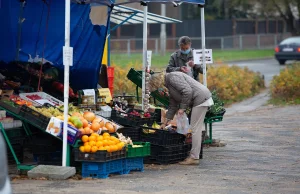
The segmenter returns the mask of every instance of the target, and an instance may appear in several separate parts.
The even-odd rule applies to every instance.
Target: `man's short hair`
[[[191,39],[187,36],[183,36],[179,38],[178,43],[179,46],[184,45],[192,44],[191,43]]]

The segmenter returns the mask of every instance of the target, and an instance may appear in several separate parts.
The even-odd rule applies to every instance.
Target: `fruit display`
[[[68,119],[68,124],[75,127],[80,130],[83,135],[87,134],[98,133],[104,133],[102,132],[112,133],[116,132],[117,128],[117,125],[100,117],[96,117],[96,115],[92,112],[87,111],[82,114],[78,112],[74,112]],[[57,118],[63,121],[65,117],[61,116],[57,116]]]
[[[59,109],[52,107],[38,107],[38,108],[34,106],[28,106],[32,109],[42,114],[47,117],[51,118],[52,117],[62,116],[63,115],[63,111],[62,113]]]
[[[68,113],[72,115],[74,112],[80,112],[80,109],[76,106],[74,106],[74,105],[70,103],[68,106]],[[63,110],[64,110],[64,105],[60,105],[62,106],[57,106],[58,109]]]
[[[135,110],[134,110],[128,114],[142,118],[150,118],[151,116],[152,115],[148,112],[143,113],[145,114],[140,113]]]
[[[84,135],[83,135],[81,139],[84,144],[83,145],[79,147],[80,152],[87,153],[94,153],[98,151],[101,151],[114,152],[122,150],[126,144],[122,141],[116,137],[112,136],[108,133],[103,133],[103,135],[100,135],[96,133],[92,133],[90,136]]]
[[[11,97],[10,95],[10,101],[11,101],[19,105],[24,105],[31,106],[32,104],[32,102],[28,101],[27,101],[23,99],[18,96],[16,96],[12,95]]]

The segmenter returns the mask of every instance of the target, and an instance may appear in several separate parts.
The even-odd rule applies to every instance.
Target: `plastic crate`
[[[107,77],[110,78],[114,77],[114,67],[107,67]]]
[[[133,68],[131,68],[128,73],[126,77],[136,85],[141,88],[142,88],[142,73],[141,71],[137,71]],[[165,96],[161,96],[159,92],[157,91],[153,91],[155,92],[151,92],[151,96],[153,97],[160,102],[165,106],[168,106],[169,104],[169,97]],[[155,73],[151,71],[150,74],[154,74]]]
[[[129,137],[130,137],[133,142],[137,142],[141,141],[141,132],[140,134],[141,128],[137,127],[121,127],[123,128],[119,128],[117,131],[118,133],[122,133],[124,136]]]
[[[102,151],[98,151],[94,153],[83,153],[81,152],[77,149],[74,150],[74,155],[75,161],[86,162],[106,162],[121,159],[126,158],[126,151],[127,150],[123,149],[119,151],[113,152]]]
[[[16,104],[9,101],[0,101],[0,106],[9,111],[16,114],[19,114],[22,106],[20,106]],[[10,103],[14,104],[14,105],[13,107]]]
[[[111,87],[113,87],[114,83],[114,77],[108,77],[108,85],[109,89]]]
[[[33,154],[34,162],[35,162],[40,165],[62,165],[62,152],[60,151],[53,151],[55,152],[47,153],[37,154]]]
[[[131,126],[135,127],[140,126],[146,124],[149,126],[153,126],[152,125],[156,119],[156,114],[154,113],[150,113],[151,117],[149,118],[143,118],[129,114],[131,112],[134,110],[143,114],[143,111],[139,110],[131,109],[126,113],[128,115],[123,117],[122,112],[121,112],[114,110],[112,110],[111,117],[111,119],[120,124],[124,126]]]
[[[141,134],[141,138],[143,142],[150,142],[151,144],[163,146],[174,145],[183,144],[185,141],[185,136],[181,134],[159,129],[155,129],[148,127],[144,127],[142,126]],[[154,133],[150,133],[150,130],[156,131]]]
[[[43,134],[39,134],[35,136],[32,136],[31,143],[31,147],[30,145],[33,154],[36,155],[45,155],[55,153],[58,151],[61,151],[62,143],[60,140],[56,139],[52,136],[48,134],[44,133]]]
[[[41,129],[47,130],[46,129],[47,127],[50,120],[51,119],[38,112],[26,106],[22,106],[20,113],[20,117],[21,116],[25,119],[31,124]]]
[[[83,162],[82,165],[82,177],[84,178],[88,177],[97,178],[108,178],[109,175],[114,173],[123,174],[124,174],[123,159],[119,159],[119,160],[110,161],[101,163],[89,162]]]
[[[145,163],[168,164],[176,163],[182,161],[188,157],[190,149],[191,149],[191,144],[181,144],[183,145],[164,146],[151,145],[151,156],[150,156],[145,159]]]
[[[136,157],[134,158],[128,158],[124,159],[123,164],[124,171],[123,169],[124,174],[128,174],[131,171],[139,171],[143,172],[144,170],[144,158],[142,157]]]
[[[8,138],[11,142],[17,139],[21,139],[24,140],[26,136],[25,131],[23,128],[13,128],[11,129],[5,129],[5,132]],[[1,130],[0,133],[2,132]]]
[[[128,145],[127,148],[127,158],[131,158],[140,157],[149,156],[150,154],[150,143],[148,142],[133,142],[134,145],[140,145],[143,147],[137,147],[135,148],[131,146],[133,145]]]
[[[15,144],[11,143],[12,146],[17,158],[18,158],[19,162],[21,163],[23,162],[24,154],[24,149],[23,144],[17,144],[19,143]],[[16,163],[16,162],[12,154],[10,149],[9,149],[8,145],[6,145],[7,151],[7,159],[9,164],[13,164]]]
[[[27,97],[31,95],[36,95],[40,97],[42,99],[48,100],[49,102],[54,104],[55,105],[61,105],[65,104],[61,101],[46,93],[42,92],[35,92],[31,93],[20,93],[19,95],[22,99],[32,102],[35,106],[39,106],[43,104],[41,104],[37,101],[35,100],[31,100],[31,99]]]

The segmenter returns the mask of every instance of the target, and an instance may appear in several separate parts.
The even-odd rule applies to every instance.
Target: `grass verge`
[[[244,60],[260,59],[261,58],[273,57],[274,56],[274,52],[271,48],[266,50],[217,50],[213,50],[213,59],[215,63],[219,63],[231,61]],[[142,53],[133,53],[129,56],[126,54],[113,54],[112,52],[111,56],[111,60],[112,64],[122,67],[126,67],[129,64],[141,64],[142,67]],[[171,53],[167,53],[165,56],[155,55],[152,56],[152,66],[155,68],[165,68],[168,64]]]

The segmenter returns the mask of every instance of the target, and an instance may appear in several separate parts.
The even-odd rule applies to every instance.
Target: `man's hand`
[[[187,73],[189,71],[187,67],[185,66],[183,66],[180,68],[182,72]]]
[[[193,60],[190,60],[190,61],[186,63],[192,68],[196,65],[194,64]]]
[[[183,115],[185,111],[183,109],[179,109],[178,112],[179,115]]]

